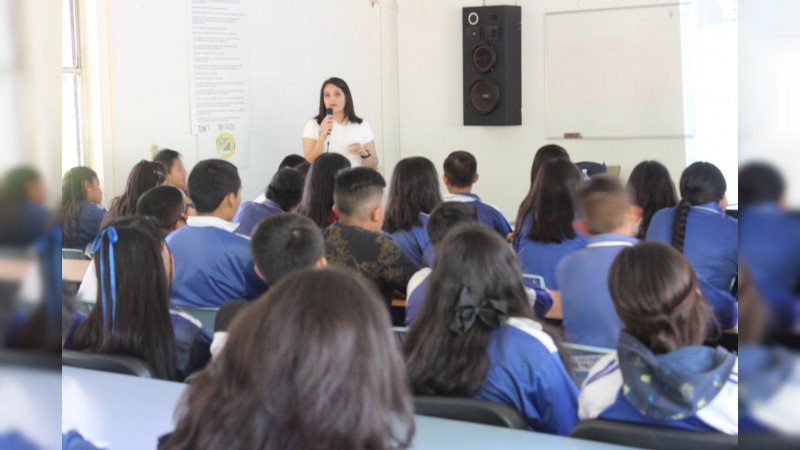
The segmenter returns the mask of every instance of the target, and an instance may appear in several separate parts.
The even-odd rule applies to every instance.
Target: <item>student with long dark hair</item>
[[[257,224],[269,216],[291,211],[298,205],[301,200],[304,184],[304,177],[295,169],[287,167],[278,170],[270,182],[265,192],[265,197],[263,201],[246,202],[242,203],[233,221],[238,224],[237,233],[250,236]]]
[[[411,157],[403,159],[395,166],[389,191],[383,227],[383,231],[390,234],[394,240],[412,261],[421,266],[430,264],[430,240],[426,230],[429,214],[442,201],[439,186],[438,176],[434,164],[425,157]]]
[[[104,218],[104,224],[114,219],[136,214],[136,204],[140,196],[146,191],[165,182],[167,175],[167,171],[163,165],[159,163],[142,160],[134,166],[129,175],[126,184],[125,191],[119,196],[112,200],[108,212]]]
[[[312,163],[321,155],[325,153],[337,153],[347,157],[352,167],[367,166],[373,168],[378,166],[378,157],[375,145],[375,138],[371,129],[366,121],[356,115],[352,96],[349,87],[345,81],[339,78],[333,77],[324,81],[320,90],[318,113],[306,125],[303,132],[303,154],[306,160]]]
[[[335,177],[340,170],[351,167],[349,160],[345,157],[337,153],[327,153],[316,158],[312,164],[306,177],[301,200],[294,212],[304,215],[312,219],[320,228],[324,228],[333,223],[339,218],[332,210],[334,202],[333,196]]]
[[[129,356],[141,359],[150,365],[156,377],[171,380],[181,380],[194,371],[201,369],[210,357],[209,349],[210,337],[201,330],[198,324],[179,314],[171,314],[169,307],[169,286],[172,274],[172,259],[161,233],[153,219],[137,216],[131,216],[111,221],[93,242],[96,277],[100,281],[97,291],[96,304],[77,330],[72,342],[72,349]],[[145,268],[148,270],[136,270],[132,268]]]
[[[91,168],[79,166],[71,169],[64,174],[62,184],[62,194],[63,244],[64,248],[85,249],[86,245],[92,241],[99,231],[101,223],[106,212],[101,205],[103,194],[97,174]]]
[[[177,410],[177,424],[174,432],[162,439],[159,449],[296,449],[319,448],[363,449],[404,449],[409,447],[414,431],[411,398],[401,356],[397,350],[385,309],[376,290],[365,280],[348,269],[306,269],[289,275],[233,321],[225,350],[189,386]]]
[[[627,183],[627,189],[633,197],[633,203],[642,209],[642,218],[635,237],[641,240],[644,239],[653,216],[659,210],[676,206],[678,201],[675,185],[666,167],[657,161],[643,161],[636,166],[631,173]]]
[[[537,173],[535,183],[531,190],[533,195],[524,202],[517,224],[513,245],[518,256],[524,273],[543,276],[547,288],[555,290],[559,288],[555,273],[555,269],[563,257],[578,249],[585,247],[587,242],[586,238],[578,234],[572,225],[576,217],[576,206],[577,196],[582,185],[582,177],[576,166],[566,158],[556,158],[545,162]]]
[[[577,390],[561,360],[554,340],[533,317],[532,309],[524,288],[518,263],[507,243],[496,232],[483,226],[472,225],[459,228],[448,234],[441,246],[432,272],[425,301],[411,326],[403,344],[410,379],[415,394],[470,397],[508,404],[525,416],[531,430],[564,435],[569,433],[577,421]]]
[[[685,169],[680,180],[681,201],[676,207],[663,209],[654,215],[647,232],[647,239],[669,244],[685,255],[694,268],[699,278],[719,290],[729,291],[733,280],[738,275],[738,221],[724,213],[727,206],[726,192],[727,188],[725,178],[719,169],[711,163],[703,162],[695,162]]]
[[[617,351],[601,358],[591,370],[583,384],[580,399],[580,419],[602,419],[700,431],[718,431],[728,434],[738,434],[738,358],[721,347],[713,348],[701,345],[706,339],[711,312],[701,293],[696,275],[690,264],[679,252],[661,243],[647,242],[621,250],[611,267],[608,280],[610,293],[623,326],[617,346]]]
[[[519,229],[522,225],[526,216],[529,212],[532,205],[534,193],[534,187],[537,175],[542,166],[547,162],[552,160],[561,158],[569,160],[570,158],[566,150],[562,147],[556,144],[548,144],[538,149],[534,157],[531,168],[530,177],[530,183],[529,190],[524,200],[520,205],[516,219],[515,226],[514,236],[519,234]]]

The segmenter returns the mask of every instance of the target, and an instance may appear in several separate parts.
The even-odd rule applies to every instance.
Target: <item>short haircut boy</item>
[[[372,208],[381,202],[386,183],[381,174],[371,168],[363,167],[358,167],[341,170],[335,177],[334,202],[340,216],[351,217],[362,220],[367,219]]]
[[[265,197],[274,202],[284,211],[291,211],[301,200],[303,192],[305,177],[296,170],[290,167],[286,167],[278,170],[271,180],[265,191]]]
[[[772,203],[780,201],[785,196],[786,186],[785,181],[782,175],[773,165],[763,162],[753,162],[747,164],[740,168],[738,176],[739,180],[739,203],[741,209],[760,203]]]
[[[160,228],[165,231],[174,229],[176,224],[181,218],[185,210],[184,195],[182,191],[178,188],[170,185],[161,185],[152,188],[144,192],[137,201],[136,208],[136,214],[139,215],[152,217],[157,223]]]
[[[627,209],[629,205],[628,194],[618,178],[612,175],[595,175],[587,186],[580,194],[578,204],[579,213],[585,222],[590,232],[594,235],[608,233],[623,226],[627,219]]]
[[[435,208],[431,212],[427,226],[427,231],[432,245],[436,246],[443,240],[450,230],[457,226],[478,224],[479,220],[476,208],[467,203],[459,202],[443,202]]]
[[[251,254],[256,267],[269,285],[273,285],[286,275],[296,270],[315,266],[320,259],[325,256],[325,245],[321,231],[317,225],[307,217],[292,213],[286,213],[267,217],[257,225],[251,237],[250,246]]]
[[[464,151],[453,151],[445,160],[443,166],[444,173],[448,180],[448,184],[454,187],[461,188],[471,187],[474,183],[477,172],[477,162],[475,158],[471,153]]]
[[[192,170],[188,178],[188,186],[189,194],[198,213],[205,214],[215,212],[228,194],[238,195],[241,183],[237,168],[229,162],[219,159],[210,159],[199,162]]]

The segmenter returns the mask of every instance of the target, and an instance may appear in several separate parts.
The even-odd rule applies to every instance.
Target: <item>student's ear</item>
[[[447,176],[448,175],[444,174],[442,176],[443,183],[444,181],[445,186],[447,186],[449,185],[449,181]]]
[[[372,223],[376,224],[376,231],[380,231],[382,227],[384,218],[384,211],[383,206],[380,204],[372,208],[369,218]]]
[[[573,227],[578,234],[586,236],[590,236],[592,234],[589,229],[588,225],[584,219],[580,218],[576,219],[572,222]]]
[[[338,217],[342,217],[339,215],[339,211],[336,205],[334,204],[331,209],[334,214]]]
[[[316,264],[316,267],[319,268],[326,267],[328,264],[328,262],[325,256],[321,256],[318,260]]]
[[[719,203],[720,208],[724,211],[726,211],[728,207],[728,203],[727,194],[724,194]]]
[[[259,266],[254,266],[254,269],[257,276],[262,280],[266,282],[266,278],[265,277],[258,267]]]
[[[476,173],[473,180],[473,185],[475,182],[476,184],[479,179],[479,173],[476,172]]]
[[[643,208],[637,205],[629,204],[627,208],[627,217],[628,223],[633,224],[639,223],[642,219],[643,215]]]
[[[236,208],[237,204],[237,199],[238,195],[232,192],[227,195],[226,195],[225,199],[226,205],[230,207],[231,208]]]

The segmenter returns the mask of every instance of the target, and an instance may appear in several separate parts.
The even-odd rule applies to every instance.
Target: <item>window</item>
[[[65,172],[71,168],[83,164],[83,156],[82,97],[81,93],[82,81],[81,55],[78,28],[76,0],[62,0],[62,132],[62,172]]]

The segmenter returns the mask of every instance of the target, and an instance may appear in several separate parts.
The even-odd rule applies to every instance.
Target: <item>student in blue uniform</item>
[[[426,228],[429,214],[442,201],[439,186],[438,176],[435,167],[431,161],[423,157],[409,157],[401,160],[395,167],[392,177],[391,185],[389,190],[383,227],[383,231],[389,234],[395,242],[416,265],[427,266],[431,263],[432,250]]]
[[[639,241],[634,237],[635,227],[641,216],[641,209],[629,203],[628,195],[619,180],[615,176],[599,175],[594,177],[580,195],[578,203],[581,218],[590,235],[586,248],[580,249],[562,259],[557,268],[556,275],[560,287],[563,313],[563,324],[569,342],[598,347],[615,348],[622,325],[613,305],[608,288],[608,272],[614,259],[622,249],[635,245]]]
[[[699,278],[719,290],[729,291],[738,272],[738,225],[737,220],[727,215],[726,181],[720,170],[709,162],[695,162],[685,169],[681,177],[679,185],[681,200],[676,207],[663,209],[654,215],[647,232],[647,239],[669,244],[685,255],[694,268]]]
[[[583,384],[580,397],[580,419],[600,419],[698,431],[717,431],[728,434],[738,434],[738,358],[721,347],[714,348],[702,346],[706,338],[711,311],[701,294],[695,273],[688,261],[674,249],[658,242],[647,242],[621,250],[611,268],[609,275],[609,287],[615,307],[624,327],[617,344],[617,351],[601,358],[591,370]]]
[[[64,174],[62,185],[63,247],[82,250],[94,239],[100,229],[100,225],[106,212],[101,205],[103,195],[98,177],[94,171],[87,167],[78,166],[71,169]]]
[[[325,243],[321,231],[311,219],[295,213],[285,213],[267,217],[256,226],[250,241],[250,248],[257,275],[271,286],[292,272],[311,267],[323,267],[327,265],[325,254]],[[236,315],[251,303],[233,300],[222,305],[216,317],[214,335],[211,350],[214,357],[221,351],[227,339],[228,326]]]
[[[72,349],[131,356],[144,360],[152,367],[155,377],[171,380],[182,380],[194,371],[202,369],[210,357],[209,349],[210,337],[191,319],[177,313],[171,313],[169,307],[169,285],[172,273],[172,262],[168,247],[164,243],[161,233],[152,219],[138,216],[131,216],[112,221],[100,233],[92,245],[96,261],[96,276],[100,283],[95,306],[85,319],[76,318],[81,324],[71,339]]]
[[[233,221],[238,224],[237,233],[250,236],[258,223],[267,217],[291,211],[298,205],[302,197],[304,182],[304,176],[292,168],[282,168],[275,174],[265,192],[265,199],[261,201],[247,202],[242,203]]]
[[[518,262],[505,240],[482,225],[461,227],[448,235],[443,242],[432,272],[426,299],[402,344],[414,394],[471,397],[506,404],[516,409],[525,417],[531,430],[567,436],[577,421],[577,390],[561,360],[554,340],[534,318],[523,284]]]
[[[788,300],[797,295],[796,289],[800,286],[800,219],[786,214],[785,182],[780,173],[772,166],[766,163],[754,162],[743,166],[739,171],[740,251],[741,260],[748,266],[754,284],[772,310],[776,326],[785,331],[792,327],[792,320],[795,315],[794,302]]]
[[[236,167],[227,161],[214,159],[199,162],[191,171],[188,182],[190,194],[199,215],[189,217],[186,225],[168,236],[167,241],[173,254],[175,263],[175,274],[171,294],[173,305],[177,307],[217,307],[232,299],[253,300],[266,290],[266,285],[257,275],[250,255],[248,238],[235,233],[237,225],[231,222],[241,202],[241,182]]]
[[[431,239],[431,244],[435,253],[443,240],[451,230],[463,225],[475,225],[480,224],[476,209],[468,203],[456,202],[443,202],[432,211],[427,226],[427,230]],[[406,326],[410,325],[422,307],[428,287],[431,268],[427,267],[421,269],[409,280],[407,292],[408,292],[405,310]],[[536,317],[544,318],[553,306],[553,299],[547,291],[524,279],[526,293],[532,305]]]
[[[289,274],[233,321],[227,348],[188,387],[177,409],[175,431],[160,439],[159,450],[196,449],[283,449],[294,450],[318,448],[345,449],[405,449],[410,447],[414,431],[412,400],[404,367],[380,295],[368,281],[348,269],[308,269]]]
[[[560,289],[554,270],[563,257],[586,246],[586,238],[576,232],[572,224],[576,217],[575,201],[582,185],[582,177],[576,166],[566,158],[556,158],[543,164],[537,174],[532,196],[526,199],[521,207],[513,240],[513,246],[519,258],[523,273],[543,276],[546,287],[555,291]]]
[[[508,222],[498,209],[481,201],[477,194],[472,193],[472,186],[479,178],[476,159],[471,153],[464,151],[454,151],[446,158],[443,165],[443,180],[448,192],[443,198],[444,201],[454,201],[466,203],[476,208],[480,222],[487,226],[496,230],[502,237],[506,238],[512,230]]]
[[[642,209],[642,217],[636,235],[638,239],[644,240],[653,215],[661,209],[677,206],[678,200],[675,185],[666,167],[657,161],[650,160],[639,163],[632,171],[627,183],[627,188],[633,197],[633,203]]]
[[[0,179],[0,246],[8,246],[20,248],[26,248],[42,237],[51,225],[52,213],[47,206],[46,200],[47,192],[41,175],[37,170],[26,166],[19,166],[8,171]]]

